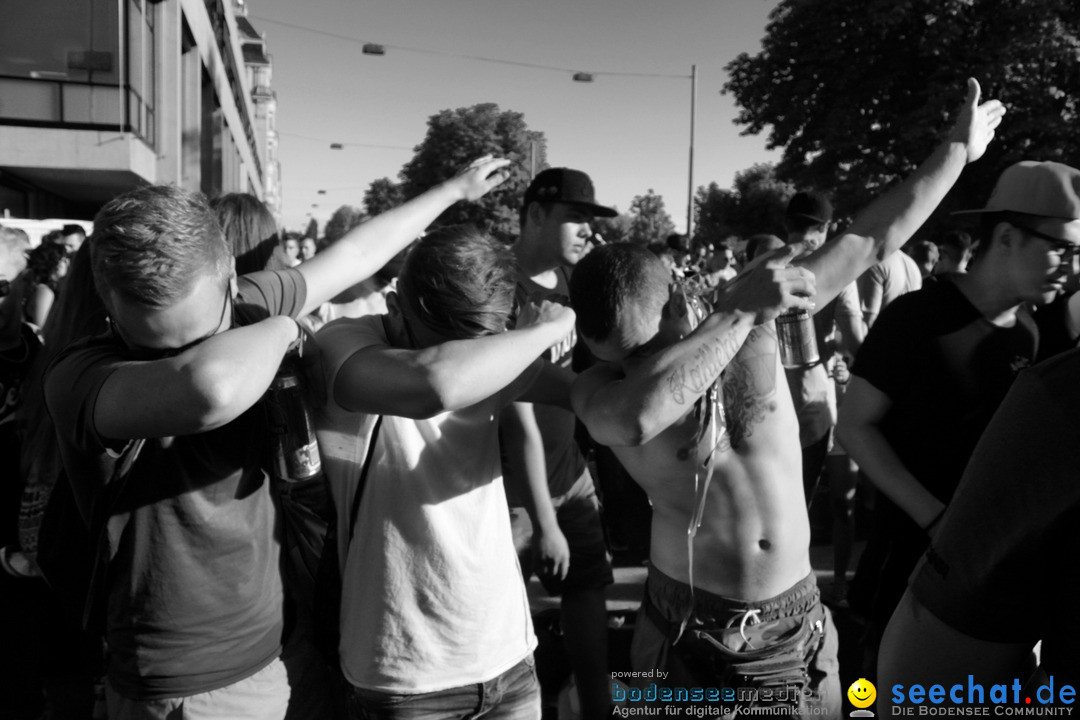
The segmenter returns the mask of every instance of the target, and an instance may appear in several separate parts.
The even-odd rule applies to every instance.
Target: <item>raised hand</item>
[[[572,332],[576,318],[576,313],[567,305],[545,299],[541,304],[534,320],[528,324],[538,324],[549,323],[561,331],[560,337],[564,337]],[[524,327],[519,320],[518,327]]]
[[[684,281],[672,283],[669,289],[669,299],[662,310],[661,325],[672,338],[681,339],[690,334],[707,315],[708,311],[706,304],[697,293],[697,288],[691,287]]]
[[[794,243],[761,256],[745,267],[742,272],[722,288],[719,297],[718,307],[754,315],[755,325],[771,321],[787,310],[795,308],[813,310],[814,304],[812,299],[816,291],[814,274],[803,267],[790,266],[791,261],[806,251],[803,243]]]
[[[490,155],[486,155],[473,161],[446,183],[452,185],[460,194],[461,199],[470,201],[478,199],[503,182],[509,177],[509,173],[502,169],[510,164],[510,159],[497,159]]]
[[[992,100],[980,103],[981,89],[977,80],[970,77],[967,81],[967,95],[962,105],[955,124],[950,133],[950,139],[965,145],[967,149],[967,162],[972,162],[980,158],[993,138],[997,127],[1001,122],[1006,109],[1000,101]]]

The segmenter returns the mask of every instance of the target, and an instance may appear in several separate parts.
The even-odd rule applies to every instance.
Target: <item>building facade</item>
[[[5,2],[0,31],[0,216],[31,218],[91,218],[102,204],[122,192],[146,184],[174,184],[213,196],[226,192],[249,192],[263,199],[273,192],[279,197],[277,159],[266,150],[271,123],[259,122],[253,97],[253,73],[246,62],[238,19],[251,28],[237,0],[37,0],[30,2]],[[274,95],[268,86],[259,93]]]
[[[263,171],[264,189],[263,201],[280,223],[282,203],[280,162],[278,156],[278,135],[276,127],[277,97],[271,86],[272,76],[272,59],[267,50],[265,38],[254,29],[247,16],[247,4],[242,0],[234,0],[236,4],[236,16],[242,55],[247,71],[247,78],[253,104],[255,128],[260,160]]]

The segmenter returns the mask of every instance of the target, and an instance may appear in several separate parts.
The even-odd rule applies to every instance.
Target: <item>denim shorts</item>
[[[698,589],[690,591],[690,587],[651,566],[631,648],[632,663],[635,671],[663,671],[668,674],[664,684],[676,687],[722,687],[746,690],[741,694],[743,707],[790,705],[797,716],[812,706],[821,717],[839,717],[842,704],[839,685],[836,632],[828,610],[822,604],[813,573],[776,597],[751,602],[727,598]]]

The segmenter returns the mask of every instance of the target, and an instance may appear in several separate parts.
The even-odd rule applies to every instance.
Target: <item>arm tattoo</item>
[[[667,379],[668,388],[673,400],[680,405],[693,402],[705,392],[738,353],[743,344],[735,337],[736,331],[729,331],[712,342],[700,347],[691,359],[674,369]]]
[[[776,374],[776,334],[771,324],[757,327],[753,330],[740,351],[728,366],[724,374],[722,386],[728,435],[733,448],[739,449],[753,433],[754,426],[764,420],[767,414],[775,410]]]

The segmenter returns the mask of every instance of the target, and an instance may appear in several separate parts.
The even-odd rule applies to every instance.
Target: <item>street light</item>
[[[694,154],[696,111],[696,94],[697,80],[696,63],[691,68],[690,76],[676,76],[691,80],[690,109],[690,126],[688,172],[687,229],[686,235],[689,241],[693,236],[693,223],[694,181],[693,177],[694,169]],[[578,72],[573,75],[574,82],[592,83],[594,79],[593,73]]]

